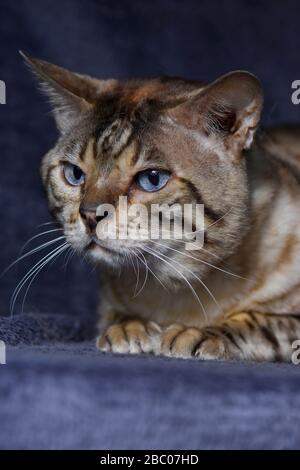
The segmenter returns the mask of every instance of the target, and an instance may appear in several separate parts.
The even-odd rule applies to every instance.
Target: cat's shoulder
[[[281,160],[291,164],[300,170],[300,125],[287,125],[283,126],[275,127],[263,130],[260,136],[260,144],[267,153]]]

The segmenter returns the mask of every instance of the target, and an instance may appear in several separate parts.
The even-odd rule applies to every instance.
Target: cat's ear
[[[207,136],[211,136],[222,140],[228,154],[231,158],[236,159],[241,155],[243,149],[248,149],[251,145],[255,131],[258,125],[263,104],[263,94],[261,84],[255,76],[247,72],[241,71],[235,71],[223,76],[211,84],[197,91],[195,91],[179,105],[170,110],[170,117],[175,120],[192,129],[201,129]]]
[[[99,93],[101,81],[88,76],[75,73],[42,60],[31,57],[20,51],[20,53],[28,65],[37,77],[41,85],[43,92],[49,97],[58,129],[62,132],[65,132],[81,113],[93,107]]]

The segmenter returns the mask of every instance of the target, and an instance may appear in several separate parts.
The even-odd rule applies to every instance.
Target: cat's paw
[[[97,338],[97,346],[101,351],[125,354],[152,353],[157,354],[160,352],[160,341],[161,329],[157,323],[151,321],[129,320],[118,324],[110,326],[105,333]]]
[[[205,360],[219,359],[218,360],[229,358],[228,357],[225,338],[220,334],[214,334],[208,329],[204,328],[188,327],[178,324],[173,324],[166,328],[162,334],[161,339],[161,354],[171,357],[184,358],[195,358]]]

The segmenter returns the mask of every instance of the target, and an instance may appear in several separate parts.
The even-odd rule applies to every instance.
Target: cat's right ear
[[[49,97],[58,129],[63,133],[72,125],[81,113],[91,109],[94,105],[99,93],[101,81],[85,75],[81,75],[42,60],[30,57],[19,51],[26,63],[37,77],[41,86],[43,92]]]
[[[260,116],[263,104],[263,94],[261,85],[258,79],[253,75],[245,71],[234,71],[223,76],[209,85],[200,87],[199,91],[196,89],[184,98],[182,103],[172,108],[169,112],[169,117],[175,121],[191,129],[201,131],[209,138],[211,138],[214,146],[221,144],[226,150],[226,155],[233,160],[238,160],[243,154],[243,150],[247,149],[251,146],[255,132],[259,123]]]

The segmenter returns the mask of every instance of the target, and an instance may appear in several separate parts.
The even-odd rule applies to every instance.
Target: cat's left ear
[[[88,76],[75,73],[63,68],[39,59],[33,58],[20,51],[20,53],[29,67],[33,70],[41,85],[43,92],[49,97],[58,129],[62,132],[65,132],[81,113],[93,107],[101,88],[101,81]]]
[[[231,158],[236,160],[241,156],[243,149],[247,149],[251,146],[255,131],[259,123],[261,112],[263,105],[263,94],[261,84],[255,76],[247,72],[241,71],[235,71],[223,76],[208,86],[202,87],[199,91],[195,90],[178,105],[169,111],[169,114],[172,119],[191,129],[202,131],[207,136],[224,145],[227,155]]]

